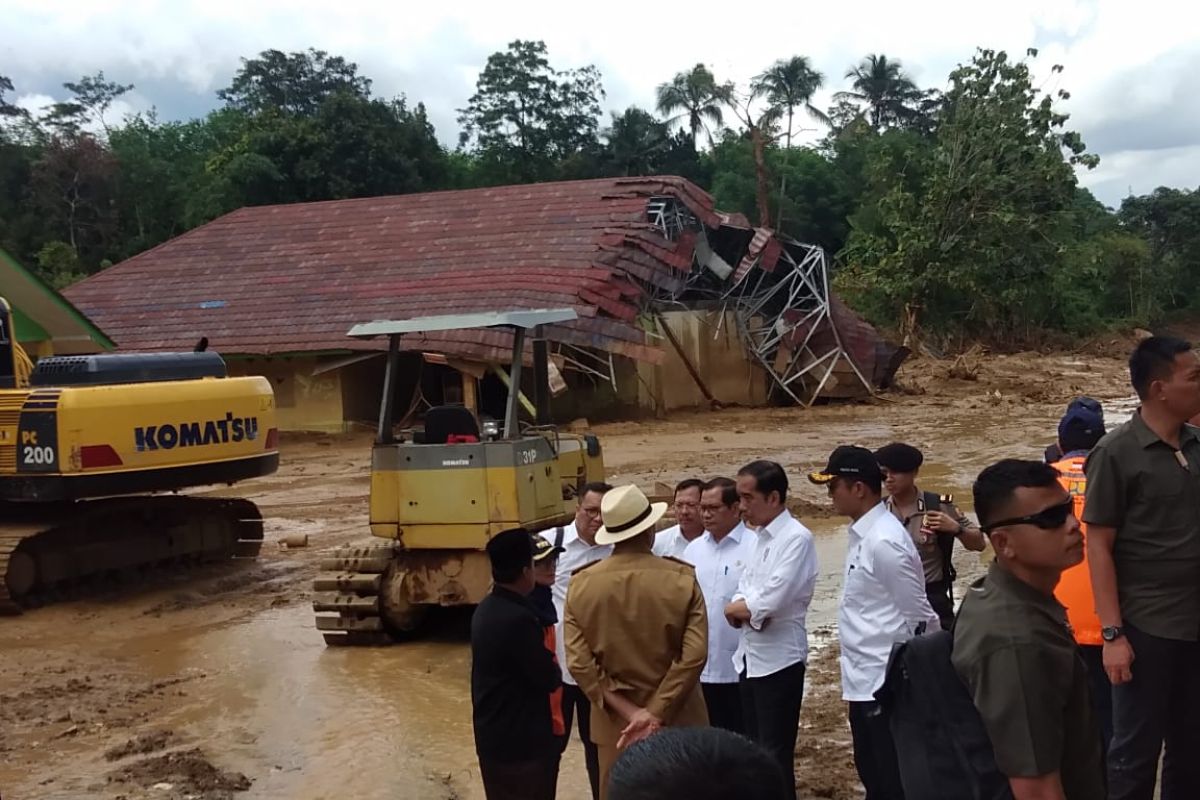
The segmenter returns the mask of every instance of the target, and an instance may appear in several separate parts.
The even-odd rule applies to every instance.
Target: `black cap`
[[[823,471],[809,474],[809,481],[818,484],[826,484],[838,477],[843,477],[866,481],[880,481],[882,477],[879,465],[873,453],[865,448],[854,446],[839,446],[832,452],[827,465]]]
[[[529,532],[522,528],[504,530],[492,537],[487,543],[485,549],[494,570],[505,571],[527,566],[531,563],[534,553],[534,546]]]
[[[1102,426],[1104,421],[1102,404],[1093,398],[1086,396],[1080,396],[1073,399],[1068,405],[1067,410],[1068,415],[1078,408],[1082,408],[1092,412],[1098,416]]]
[[[916,472],[923,463],[923,453],[915,447],[904,443],[891,443],[881,448],[874,453],[875,459],[880,466],[894,472],[907,473]]]
[[[539,562],[547,558],[554,557],[563,552],[565,548],[553,546],[551,542],[539,534],[531,534],[533,549],[533,561]]]

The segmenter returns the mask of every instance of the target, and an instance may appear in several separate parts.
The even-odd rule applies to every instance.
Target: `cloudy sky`
[[[158,2],[147,0],[0,0],[0,74],[12,78],[21,103],[32,108],[64,95],[61,83],[104,69],[107,78],[137,85],[122,110],[156,108],[163,119],[197,116],[216,106],[215,90],[227,85],[241,58],[271,47],[288,51],[316,47],[357,62],[379,96],[405,95],[426,104],[442,141],[453,145],[457,131],[455,109],[464,106],[486,57],[516,38],[545,40],[557,69],[595,64],[603,73],[607,108],[652,107],[654,87],[678,71],[703,61],[720,77],[743,82],[777,58],[804,53],[826,76],[827,91],[816,102],[823,107],[832,92],[845,87],[845,69],[868,52],[882,52],[901,61],[921,86],[943,87],[950,70],[981,46],[1023,54],[1028,46],[1040,48],[1037,70],[1047,89],[1069,89],[1071,124],[1101,158],[1100,167],[1080,177],[1106,204],[1115,205],[1130,192],[1145,193],[1159,186],[1200,187],[1200,44],[1200,6],[1180,0],[953,0],[741,3],[723,2],[542,2],[533,0],[428,2],[225,0]],[[1049,73],[1055,62],[1066,67],[1061,76]]]

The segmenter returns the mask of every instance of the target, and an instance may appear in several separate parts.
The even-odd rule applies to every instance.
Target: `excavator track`
[[[316,625],[328,646],[378,646],[392,643],[399,632],[393,623],[388,596],[401,580],[399,555],[400,549],[396,544],[371,543],[341,546],[320,562],[322,571],[314,581],[313,608],[316,615]]]
[[[0,614],[17,614],[27,607],[53,601],[63,593],[87,586],[93,580],[191,564],[257,557],[264,537],[261,514],[254,502],[238,499],[162,495],[80,501],[50,509],[35,504],[0,503]]]

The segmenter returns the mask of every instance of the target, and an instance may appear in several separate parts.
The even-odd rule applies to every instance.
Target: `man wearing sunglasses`
[[[1142,404],[1130,421],[1111,432],[1093,449],[1085,465],[1087,481],[1084,520],[1088,526],[1088,559],[1103,641],[1103,663],[1113,685],[1113,735],[1108,756],[1109,800],[1149,800],[1153,796],[1162,750],[1161,800],[1200,799],[1200,432],[1185,423],[1200,412],[1200,360],[1187,342],[1169,337],[1151,337],[1138,344],[1130,358],[1130,381]]]
[[[1043,462],[1004,460],[981,471],[973,487],[976,512],[997,556],[986,575],[972,584],[963,601],[954,630],[953,664],[972,696],[991,741],[997,767],[1007,777],[1015,800],[1092,800],[1106,796],[1099,730],[1091,708],[1087,670],[1070,630],[1065,610],[1053,594],[1063,571],[1082,561],[1084,544],[1072,497],[1060,483],[1058,471]]]

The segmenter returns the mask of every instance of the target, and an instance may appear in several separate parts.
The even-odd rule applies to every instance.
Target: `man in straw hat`
[[[580,569],[573,575],[566,602],[564,627],[568,668],[592,703],[591,736],[599,750],[601,800],[607,797],[607,776],[620,750],[665,726],[706,725],[708,721],[699,681],[707,656],[707,618],[705,602],[691,566],[673,558],[653,555],[654,525],[666,511],[666,503],[651,503],[635,485],[617,487],[605,494],[602,503],[603,526],[595,536],[597,544],[613,544],[612,556]]]

